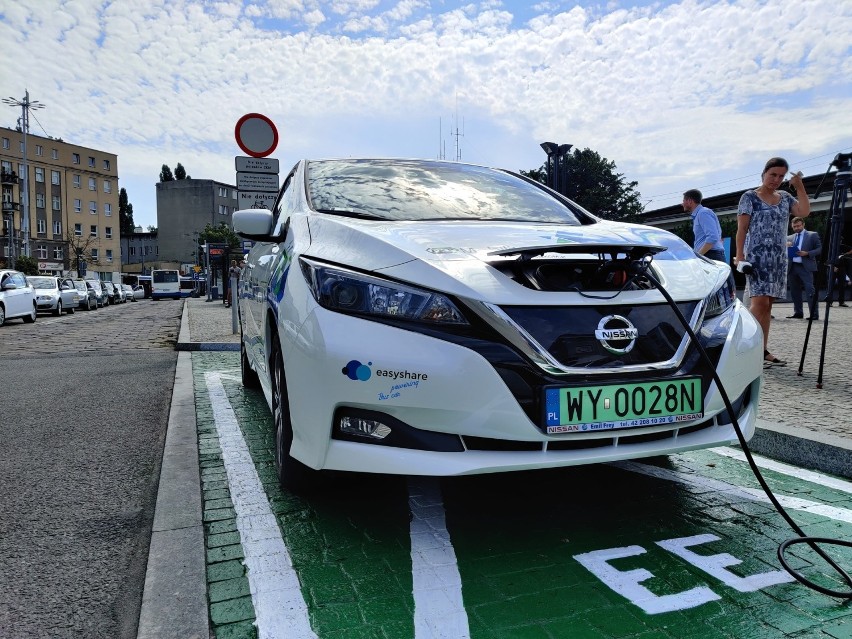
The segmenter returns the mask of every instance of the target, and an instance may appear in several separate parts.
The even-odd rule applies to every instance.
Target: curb
[[[748,445],[752,451],[773,459],[846,478],[852,480],[852,443],[839,437],[768,421],[758,418],[755,433]]]

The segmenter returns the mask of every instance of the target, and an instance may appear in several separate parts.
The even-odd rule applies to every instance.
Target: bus
[[[153,300],[157,300],[167,298],[179,299],[183,296],[180,284],[180,272],[176,269],[155,269],[151,271],[151,296]]]

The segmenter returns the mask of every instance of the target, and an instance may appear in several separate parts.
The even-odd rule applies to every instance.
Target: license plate
[[[648,426],[688,421],[703,417],[703,397],[701,377],[689,377],[639,383],[577,387],[554,387],[545,389],[545,421],[548,434],[602,430]]]

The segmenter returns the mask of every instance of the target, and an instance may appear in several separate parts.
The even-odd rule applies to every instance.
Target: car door
[[[251,249],[246,261],[247,289],[246,294],[248,315],[247,320],[248,329],[244,337],[247,345],[247,349],[251,349],[250,357],[254,367],[265,376],[267,372],[266,350],[264,342],[269,290],[269,283],[279,256],[281,249],[277,242],[258,242]],[[274,216],[277,231],[282,231],[286,229],[289,216],[288,204],[291,200],[295,169],[285,179],[276,204]]]
[[[6,308],[7,308],[6,315],[9,317],[19,317],[31,312],[32,304],[32,296],[29,291],[31,290],[23,274],[18,272],[14,272],[8,277],[7,282],[14,285],[15,289],[5,290]]]

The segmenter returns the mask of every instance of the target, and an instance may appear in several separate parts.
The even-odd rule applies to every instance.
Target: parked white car
[[[0,326],[10,319],[21,317],[28,324],[37,320],[37,311],[35,291],[27,281],[23,273],[13,270],[0,270]]]
[[[38,275],[40,276],[26,276],[27,281],[35,288],[37,306],[37,310],[51,312],[58,317],[64,311],[69,314],[73,314],[80,303],[81,296],[70,278],[61,278],[53,276]]]
[[[274,210],[243,210],[233,213],[234,231],[254,242],[238,283],[243,382],[260,386],[273,413],[276,467],[281,485],[295,487],[315,479],[316,469],[416,475],[458,475],[557,467],[659,455],[735,442],[734,416],[747,438],[754,432],[762,372],[762,329],[737,299],[729,266],[697,256],[685,242],[662,229],[604,221],[535,181],[510,172],[459,163],[423,160],[345,159],[300,162],[285,178]],[[734,415],[729,415],[713,377],[715,370],[730,397]],[[686,326],[693,331],[711,359],[702,360]],[[674,299],[670,304],[656,282]]]

